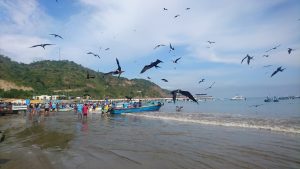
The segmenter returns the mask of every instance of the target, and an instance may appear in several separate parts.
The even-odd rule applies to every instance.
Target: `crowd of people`
[[[58,102],[54,103],[50,101],[51,102],[39,103],[30,103],[27,107],[27,114],[32,117],[35,116],[48,116],[51,114],[55,114],[55,112],[62,111],[69,111],[73,110],[75,114],[79,115],[78,116],[78,119],[87,119],[88,113],[91,112],[95,112],[103,114],[108,114],[113,104],[109,102],[97,102],[77,103],[60,103]]]

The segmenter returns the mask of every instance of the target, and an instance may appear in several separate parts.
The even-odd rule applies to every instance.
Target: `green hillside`
[[[147,80],[141,79],[134,79],[130,80],[126,78],[109,76],[103,76],[103,73],[94,71],[77,64],[71,61],[50,61],[48,60],[36,62],[29,64],[25,64],[16,62],[7,57],[0,55],[0,80],[13,83],[18,86],[31,87],[33,90],[12,89],[8,90],[0,89],[0,97],[20,97],[18,98],[30,97],[34,95],[46,94],[51,95],[56,94],[70,96],[80,96],[89,95],[96,99],[102,99],[107,96],[111,98],[124,98],[124,96],[143,97],[162,97],[167,95],[167,91],[162,89],[157,85]],[[91,75],[95,75],[95,79],[87,79],[87,70]]]

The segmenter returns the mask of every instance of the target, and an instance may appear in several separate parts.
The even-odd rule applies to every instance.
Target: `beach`
[[[173,168],[278,168],[300,168],[300,138],[299,129],[300,123],[299,100],[289,100],[276,103],[265,104],[260,107],[250,107],[254,104],[261,103],[260,98],[241,102],[229,101],[220,101],[200,102],[199,105],[189,102],[166,103],[159,112],[152,112],[110,116],[102,116],[98,114],[90,114],[87,121],[78,120],[77,115],[72,112],[58,112],[35,123],[21,115],[17,115],[0,117],[0,129],[7,131],[6,140],[0,144],[0,168],[103,168]],[[183,106],[183,111],[175,112],[175,105]],[[28,131],[33,131],[29,136]]]

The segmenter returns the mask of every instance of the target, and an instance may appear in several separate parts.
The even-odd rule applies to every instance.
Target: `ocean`
[[[283,168],[296,169],[300,168],[300,99],[288,100],[281,100],[277,102],[264,103],[264,98],[251,98],[244,101],[220,100],[199,102],[199,104],[188,102],[165,103],[159,112],[153,112],[108,116],[102,116],[98,114],[89,114],[88,121],[81,122],[73,112],[58,112],[55,116],[47,117],[40,125],[49,130],[67,133],[72,133],[76,136],[69,142],[69,148],[61,150],[45,149],[41,151],[50,161],[50,165],[54,168],[123,168],[147,168],[164,169],[168,168],[175,169],[187,168],[191,169],[208,168],[228,168],[232,169],[247,168]],[[0,151],[9,152],[20,148],[31,152],[36,146],[29,147],[17,146],[0,145]],[[176,106],[184,106],[181,112],[174,111]],[[24,126],[31,122],[27,120]]]

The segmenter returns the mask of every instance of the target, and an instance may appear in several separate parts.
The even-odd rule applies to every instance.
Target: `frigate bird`
[[[205,79],[201,79],[198,83],[201,84],[199,83],[204,82]]]
[[[118,75],[118,79],[120,76],[124,71],[122,71],[122,70],[119,63],[118,59],[116,57],[116,60],[118,67],[115,71],[113,71],[103,74],[106,75],[110,75],[108,74],[114,75]]]
[[[169,81],[166,79],[161,79],[162,81],[167,82]]]
[[[164,44],[159,44],[155,46],[154,49],[159,48],[157,47],[166,46]]]
[[[177,63],[179,59],[180,61],[181,57],[177,58],[177,59],[173,61],[173,63]]]
[[[195,99],[189,91],[185,91],[179,89],[172,91],[171,92],[173,99],[174,104],[176,100],[177,93],[179,93],[187,97],[198,104],[197,100]]]
[[[249,106],[250,107],[258,107],[264,105],[262,104],[257,104]]]
[[[214,43],[216,42],[210,41],[206,41],[210,44]]]
[[[133,97],[131,96],[125,96],[126,99],[131,100],[132,100]]]
[[[61,36],[57,34],[48,34],[53,36],[56,37],[63,39],[62,36]]]
[[[162,63],[162,61],[158,59],[154,62],[152,62],[148,65],[145,65],[143,69],[142,69],[140,73],[143,73],[147,70],[153,67],[158,68],[159,67],[158,64],[161,63]]]
[[[29,48],[39,47],[37,46],[39,46],[45,49],[45,46],[52,45],[56,45],[54,44],[40,44],[38,45],[34,45]]]
[[[280,45],[278,45],[264,52],[269,52],[269,51],[277,49],[279,46],[282,46]]]
[[[288,48],[288,54],[289,54],[295,49],[290,48]]]
[[[266,65],[262,67],[264,67],[265,68],[273,66],[271,65]]]
[[[254,58],[255,57],[252,57],[247,54],[246,57],[243,58],[241,62],[242,65],[243,61],[247,58],[247,64],[249,65],[250,64],[250,60]]]
[[[271,77],[278,73],[279,72],[284,72],[282,71],[286,69],[284,67],[283,70],[281,65],[280,67],[279,67],[272,73]]]
[[[170,42],[169,46],[170,50],[169,51],[170,53],[173,49],[174,52],[175,49]]]
[[[213,88],[212,87],[215,83],[214,81],[211,85],[212,86],[210,86],[204,90],[206,90]]]
[[[183,106],[176,106],[176,111],[178,112],[182,110]]]
[[[94,56],[99,58],[100,60],[100,56],[99,55],[92,52],[88,52],[87,54],[90,54]]]

